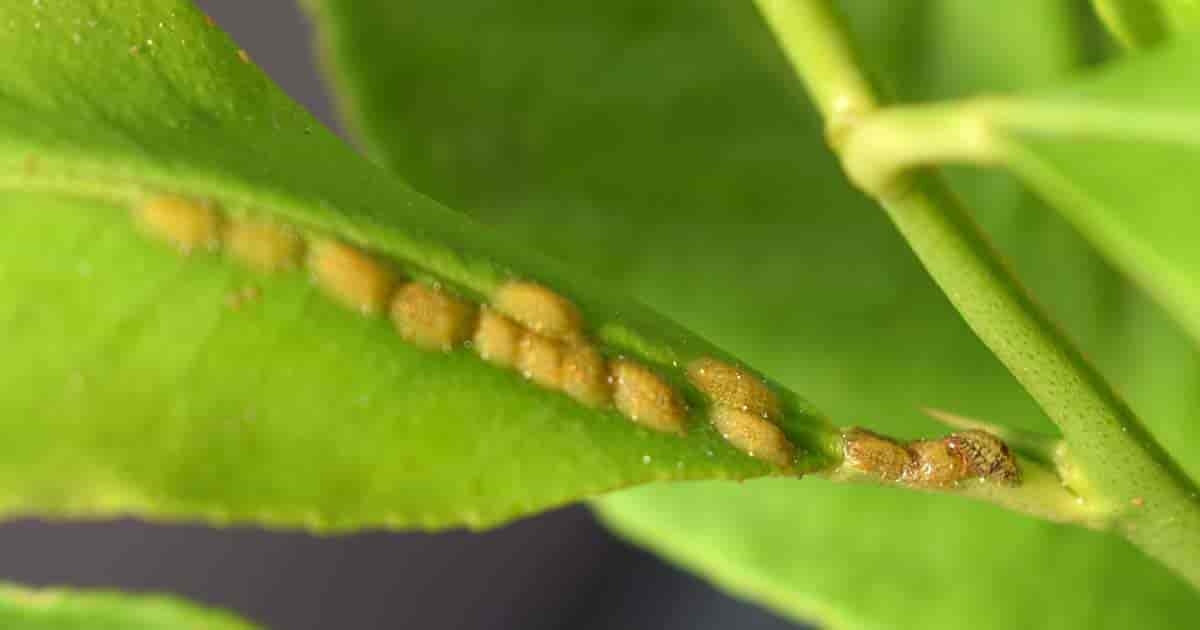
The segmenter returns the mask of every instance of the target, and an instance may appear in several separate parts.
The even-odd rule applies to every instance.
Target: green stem
[[[961,103],[937,103],[925,105],[887,107],[862,120],[853,128],[846,131],[838,151],[848,176],[855,185],[879,198],[887,198],[905,193],[903,173],[916,166],[933,165],[949,162],[969,162],[979,164],[991,164],[999,161],[1002,153],[985,116],[975,115],[980,108],[974,100]]]
[[[848,40],[840,35],[846,29],[839,14],[828,10],[824,3],[789,0],[757,0],[760,9],[768,17],[780,40],[789,43],[782,48],[794,66],[806,68],[801,75],[814,101],[827,123],[827,136],[833,146],[839,144],[842,134],[864,115],[875,110],[878,104],[875,92],[867,78],[859,71],[861,64],[856,51]]]
[[[968,126],[965,137],[961,129],[941,132],[942,149],[922,155],[922,150],[898,151],[894,148],[908,142],[902,138],[891,149],[896,155],[923,157],[891,165],[886,156],[876,160],[865,145],[856,146],[856,129],[846,128],[835,147],[860,186],[881,204],[919,259],[974,332],[994,353],[1062,431],[1072,456],[1059,467],[1065,481],[1135,544],[1200,587],[1200,504],[1196,500],[1196,487],[1149,434],[1132,411],[1024,291],[964,208],[934,172],[904,170],[907,166],[945,157],[953,147],[974,146],[965,156],[989,157],[986,129]],[[849,39],[829,0],[757,0],[760,7],[826,117],[837,111],[829,105],[841,102],[875,103]],[[935,116],[920,119],[924,130],[936,129]],[[852,126],[869,128],[871,117],[863,117]],[[913,134],[910,140],[923,142],[926,137]],[[862,167],[858,160],[874,161],[874,165]],[[962,143],[962,137],[984,139]],[[888,116],[887,109],[872,116]]]

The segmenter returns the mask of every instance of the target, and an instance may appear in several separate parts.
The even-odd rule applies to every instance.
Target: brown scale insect
[[[595,348],[585,345],[567,347],[561,365],[562,390],[576,400],[591,407],[601,407],[610,403],[612,395],[605,360]]]
[[[781,413],[781,406],[778,397],[762,380],[750,373],[718,360],[706,357],[691,362],[687,369],[689,381],[716,403],[738,409],[767,418],[778,417]]]
[[[226,227],[224,237],[226,247],[233,256],[255,270],[268,273],[295,269],[301,264],[304,251],[304,242],[299,233],[289,227],[272,222],[257,220],[233,219]]]
[[[550,338],[565,341],[575,342],[583,339],[582,317],[575,305],[557,293],[539,284],[522,281],[512,281],[500,287],[493,296],[492,304],[495,309],[532,331]]]
[[[1003,442],[991,434],[976,430],[958,432],[939,439],[913,441],[905,445],[861,428],[850,428],[843,432],[844,464],[859,471],[872,474],[886,481],[900,481],[907,484],[921,486],[951,486],[968,479],[978,479],[997,484],[1014,485],[1020,482],[1020,474],[1014,457]]]
[[[888,438],[862,428],[853,427],[843,431],[843,447],[845,464],[857,470],[874,474],[886,481],[895,481],[900,479],[911,465],[915,457],[913,453],[903,446]]]
[[[968,430],[955,433],[945,438],[946,448],[961,458],[968,477],[976,477],[1010,485],[1019,483],[1020,475],[1015,458],[1005,443],[992,434],[978,430]]]
[[[780,428],[760,415],[729,406],[715,406],[712,412],[711,420],[714,426],[726,441],[753,457],[761,459],[783,467],[791,466],[795,453],[795,447]]]
[[[562,365],[563,347],[558,341],[530,331],[525,331],[518,344],[516,367],[524,377],[544,387],[551,389],[559,389],[562,382]]]
[[[443,290],[417,282],[410,282],[402,287],[393,298],[390,307],[392,320],[400,337],[424,349],[447,351],[451,350],[471,337],[475,316],[475,305],[456,297]]]
[[[908,449],[913,455],[913,459],[903,473],[901,480],[914,485],[926,485],[937,486],[952,485],[969,477],[964,459],[957,453],[948,447],[946,439],[920,440],[909,443]]]
[[[524,331],[519,325],[485,305],[480,310],[477,326],[472,340],[474,349],[483,360],[505,367],[514,367],[517,361],[518,346]]]
[[[167,242],[186,255],[200,249],[216,249],[220,243],[223,219],[218,211],[207,205],[180,196],[166,195],[157,197],[138,207],[134,211],[135,219],[141,229],[151,236]]]
[[[687,375],[690,382],[713,402],[709,420],[730,444],[752,456],[782,466],[789,466],[796,450],[784,433],[771,420],[782,416],[782,407],[777,395],[759,378],[747,371],[709,357],[693,360],[687,367]]]
[[[686,408],[678,393],[664,380],[646,367],[626,359],[618,359],[610,363],[610,381],[613,387],[614,404],[621,413],[635,422],[654,430],[681,435],[685,434]]]
[[[372,256],[353,247],[335,240],[321,240],[312,245],[308,261],[309,268],[318,285],[340,302],[365,314],[373,315],[382,312],[388,305],[391,294],[397,282],[396,274]]]

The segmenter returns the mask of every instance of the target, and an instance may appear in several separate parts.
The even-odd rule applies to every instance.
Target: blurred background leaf
[[[927,404],[1027,429],[1053,431],[1050,424],[969,331],[929,281],[879,211],[849,188],[824,146],[819,123],[750,3],[622,1],[596,6],[526,2],[414,3],[399,13],[383,0],[311,0],[347,118],[370,154],[428,194],[514,232],[561,257],[599,270],[654,306],[736,351],[784,383],[800,385],[836,419],[912,436],[938,429],[916,411]],[[604,499],[598,509],[618,529],[726,586],[799,618],[818,619],[832,627],[1175,627],[1200,611],[1200,603],[1186,585],[1115,537],[1037,522],[950,497],[915,496],[886,488],[759,482],[742,485],[700,483],[647,487]],[[1023,278],[1151,423],[1152,429],[1195,473],[1200,459],[1186,457],[1200,430],[1187,420],[1196,406],[1197,356],[1180,331],[1097,257],[1056,215],[1003,174],[954,171],[952,181]],[[1075,72],[1084,56],[1085,18],[1069,3],[863,2],[844,3],[871,67],[903,101],[1048,85]]]
[[[1092,4],[1108,29],[1124,46],[1135,48],[1152,46],[1173,35],[1181,35],[1194,30],[1200,23],[1200,5],[1192,0],[1092,0]]]
[[[223,612],[202,609],[178,599],[162,596],[130,595],[108,592],[96,592],[56,589],[31,590],[11,585],[0,584],[0,627],[9,630],[252,630],[253,626]]]
[[[1200,62],[1200,40],[1179,39],[1141,55],[1128,57],[1064,88],[1040,92],[1004,105],[996,121],[1005,162],[1028,180],[1113,261],[1159,300],[1200,340],[1200,251],[1196,213],[1200,184],[1194,174],[1200,171],[1200,84],[1184,80]]]

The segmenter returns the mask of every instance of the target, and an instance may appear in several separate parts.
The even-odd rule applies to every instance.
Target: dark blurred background
[[[585,630],[614,628],[779,630],[797,627],[751,604],[735,600],[704,583],[613,537],[598,525],[586,509],[577,506],[534,517],[482,535],[457,532],[439,534],[377,533],[335,537],[261,531],[249,528],[213,529],[196,526],[151,525],[132,521],[74,524],[23,521],[0,525],[0,579],[32,585],[66,585],[175,593],[199,602],[231,609],[267,627],[285,630],[314,628],[537,629]],[[332,128],[338,129],[329,94],[315,67],[309,25],[292,1],[195,0],[293,97]]]

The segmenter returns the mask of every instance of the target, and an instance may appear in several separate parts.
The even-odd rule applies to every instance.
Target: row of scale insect
[[[274,272],[305,267],[318,286],[336,301],[369,316],[389,316],[399,337],[425,350],[447,352],[468,346],[485,362],[517,371],[537,386],[561,392],[590,408],[610,408],[639,425],[667,434],[684,435],[688,430],[689,409],[681,393],[650,366],[626,356],[606,357],[588,336],[582,314],[572,302],[544,285],[524,280],[511,280],[497,287],[486,304],[477,304],[438,285],[405,278],[382,257],[332,237],[306,234],[286,224],[267,219],[231,217],[210,204],[179,196],[167,195],[152,198],[134,209],[135,220],[143,231],[187,254],[202,250],[221,250],[260,272]],[[784,414],[778,395],[761,379],[747,371],[711,357],[701,357],[686,365],[687,380],[710,401],[708,420],[730,444],[749,455],[786,469],[794,464],[797,450],[777,424]]]

